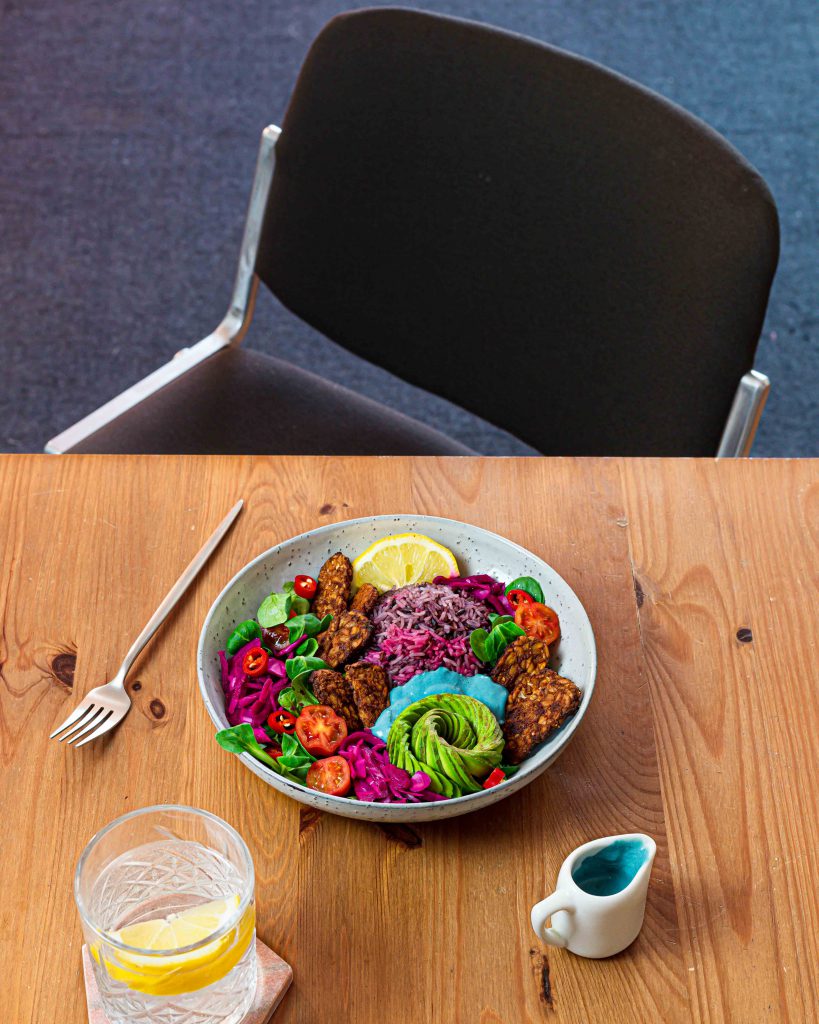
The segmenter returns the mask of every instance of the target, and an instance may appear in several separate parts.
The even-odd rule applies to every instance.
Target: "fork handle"
[[[244,502],[240,499],[230,511],[186,568],[161,603],[127,653],[118,673],[112,682],[123,687],[127,675],[135,660],[167,617],[203,567],[241,511]]]

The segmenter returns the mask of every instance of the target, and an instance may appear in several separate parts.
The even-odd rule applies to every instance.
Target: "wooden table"
[[[819,462],[799,461],[374,459],[3,456],[0,460],[0,756],[0,805],[3,809],[0,1020],[12,1024],[84,1021],[79,924],[70,886],[78,855],[92,833],[127,809],[177,801],[207,808],[236,825],[249,844],[256,864],[260,935],[293,965],[296,979],[275,1020],[311,1023],[503,1022],[812,1021],[819,1019],[819,952],[817,580],[819,528]],[[392,511],[436,513],[479,524],[523,544],[554,566],[579,593],[596,631],[600,666],[594,701],[570,749],[542,778],[497,807],[448,822],[397,829],[320,815],[278,794],[217,747],[197,687],[193,656],[201,623],[220,587],[252,556],[283,538],[334,520]],[[529,906],[549,892],[564,854],[586,839],[636,829],[655,835],[658,847],[644,931],[631,949],[607,962],[587,961],[541,945],[529,928]],[[195,587],[137,663],[129,684],[135,705],[123,726],[105,740],[76,751],[46,740],[83,692],[111,676],[130,642],[188,559],[239,495],[248,508]]]

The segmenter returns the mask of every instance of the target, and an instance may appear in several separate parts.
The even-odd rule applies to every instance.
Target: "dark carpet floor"
[[[177,349],[209,332],[226,308],[260,128],[280,119],[303,54],[325,20],[349,6],[337,0],[186,0],[0,0],[0,356],[0,450],[38,451],[48,438],[169,358]],[[773,390],[756,443],[755,455],[819,455],[819,340],[815,302],[819,102],[817,17],[811,0],[544,0],[447,0],[417,6],[506,26],[600,61],[670,97],[709,122],[739,148],[769,181],[781,213],[782,256],[756,365],[772,377]],[[281,354],[438,425],[490,455],[527,451],[515,441],[441,401],[423,395],[341,351],[300,323],[268,297],[261,300],[251,337],[254,348]]]

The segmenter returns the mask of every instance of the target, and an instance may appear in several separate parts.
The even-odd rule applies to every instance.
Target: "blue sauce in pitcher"
[[[607,846],[583,858],[572,870],[572,878],[579,888],[590,894],[598,896],[608,896],[616,894],[627,887],[648,858],[648,852],[641,839],[617,839]]]

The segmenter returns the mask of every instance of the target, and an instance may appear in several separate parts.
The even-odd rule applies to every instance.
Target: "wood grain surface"
[[[72,873],[84,844],[97,829],[126,810],[161,802],[190,803],[224,816],[245,836],[256,863],[259,935],[294,967],[294,983],[274,1018],[283,1022],[481,1022],[805,1022],[819,1019],[818,706],[815,632],[819,557],[819,463],[806,461],[379,459],[1,456],[0,463],[0,797],[4,817],[0,914],[0,1022],[84,1021],[79,923],[72,895]],[[575,589],[590,615],[598,643],[599,674],[593,703],[571,747],[545,775],[495,808],[450,821],[397,829],[320,815],[275,792],[217,746],[197,689],[194,656],[201,623],[220,588],[251,557],[284,538],[329,522],[388,511],[447,515],[500,532],[548,561]],[[645,830],[659,842],[644,930],[631,949],[607,961],[587,961],[542,945],[530,930],[529,908],[549,892],[565,854],[590,837]],[[45,738],[87,690],[112,676],[133,638],[204,538],[239,496],[247,509],[201,577],[136,664],[128,682],[135,704],[124,725],[102,741],[74,751]]]

